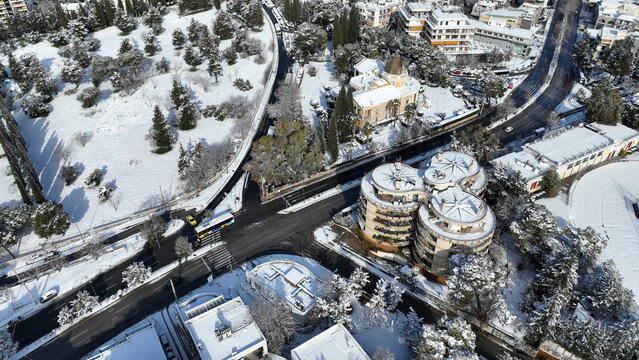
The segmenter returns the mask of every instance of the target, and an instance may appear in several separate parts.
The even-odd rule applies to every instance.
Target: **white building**
[[[479,18],[481,13],[488,11],[493,10],[497,8],[499,4],[497,2],[484,0],[480,0],[474,4],[471,13],[471,15],[477,18]]]
[[[458,55],[467,54],[471,48],[471,44],[473,39],[473,27],[470,25],[469,20],[463,13],[457,12],[445,12],[438,9],[432,11],[426,21],[426,27],[424,33],[425,36],[434,47],[448,55]]]
[[[225,302],[224,297],[207,294],[198,294],[182,303],[176,305],[180,318],[192,341],[190,352],[195,353],[203,360],[225,360],[249,358],[261,358],[268,352],[266,339],[251,317],[249,310],[240,297]]]
[[[398,15],[398,22],[402,30],[409,35],[416,37],[420,36],[425,26],[426,21],[430,14],[435,8],[434,4],[430,2],[410,2],[399,10]]]
[[[371,360],[369,356],[361,347],[344,326],[340,324],[335,325],[295,348],[291,352],[291,360]]]
[[[580,124],[580,126],[559,129],[547,134],[540,140],[525,144],[522,151],[510,153],[492,161],[494,163],[499,163],[521,173],[526,180],[529,192],[534,192],[540,190],[540,182],[546,170],[553,167],[562,179],[586,170],[591,166],[595,165],[619,155],[621,151],[636,146],[639,142],[639,132],[620,124],[614,126],[598,124],[590,124],[586,125]]]
[[[469,22],[474,29],[474,40],[495,45],[501,48],[506,52],[511,51],[516,54],[527,55],[533,42],[534,34],[532,31],[524,29],[490,25],[480,21],[470,19]]]
[[[6,17],[15,14],[19,12],[28,12],[29,10],[26,0],[0,0],[0,23],[6,23]]]
[[[273,302],[282,301],[288,305],[295,320],[301,323],[305,323],[317,300],[316,294],[320,281],[308,269],[301,265],[289,260],[274,260],[258,265],[250,271],[246,273],[247,279],[253,289],[267,300]]]
[[[628,36],[628,32],[624,30],[621,30],[606,26],[602,28],[596,29],[587,29],[587,33],[590,39],[591,43],[594,43],[595,45],[594,57],[598,59],[605,55],[608,50],[618,41],[622,41]]]
[[[153,324],[148,322],[133,328],[126,332],[122,338],[119,338],[97,350],[97,354],[88,358],[87,360],[127,360],[131,359],[140,360],[166,360],[166,356]]]
[[[359,1],[354,5],[357,8],[361,18],[368,26],[375,27],[384,27],[389,24],[391,16],[407,3],[405,0],[371,0],[367,1]]]

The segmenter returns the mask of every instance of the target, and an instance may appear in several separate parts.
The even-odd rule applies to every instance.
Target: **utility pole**
[[[204,259],[203,256],[201,259],[203,263],[208,270],[211,274],[212,277],[213,275],[213,274],[211,269]]]
[[[178,301],[178,297],[177,297],[174,285],[172,279],[169,279],[169,280],[173,294],[176,302]]]
[[[14,273],[16,277],[17,277],[19,281],[26,289],[30,296],[34,302],[35,304],[39,304],[38,303],[28,287],[22,280],[20,277],[18,272],[14,269]]]

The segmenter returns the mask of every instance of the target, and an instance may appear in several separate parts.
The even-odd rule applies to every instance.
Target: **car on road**
[[[635,215],[639,220],[639,204],[638,202],[634,202],[632,206],[634,210]]]
[[[51,250],[53,251],[49,251],[46,255],[46,259],[47,261],[60,256],[60,252],[56,250]]]
[[[58,294],[59,293],[57,289],[52,289],[48,291],[41,295],[40,299],[40,303],[45,303],[56,297]]]
[[[513,129],[513,127],[509,126],[507,127],[505,127],[504,130],[506,133],[510,133]]]
[[[22,318],[23,317],[19,316],[16,318],[11,320],[6,324],[6,328],[8,329],[13,328],[16,324],[22,320]]]
[[[197,225],[197,221],[195,219],[192,215],[188,215],[186,216],[186,220],[191,226],[195,226]]]

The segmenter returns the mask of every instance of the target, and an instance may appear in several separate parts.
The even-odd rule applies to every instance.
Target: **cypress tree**
[[[154,109],[153,123],[152,128],[153,140],[157,148],[162,151],[169,151],[174,142],[168,123],[162,113],[158,105],[156,105]]]
[[[338,139],[337,121],[335,117],[333,117],[330,122],[329,126],[329,130],[327,144],[327,148],[332,157],[332,161],[335,162],[337,159],[339,154]]]
[[[102,5],[104,9],[107,22],[107,26],[112,26],[113,24],[115,9],[112,7],[114,6],[112,1],[108,0],[102,0]]]
[[[326,141],[324,131],[324,125],[320,122],[319,121],[315,129],[314,140],[314,142],[318,144],[320,152],[325,155],[326,149]]]
[[[343,9],[342,14],[340,17],[340,27],[342,43],[343,45],[348,43],[349,35],[349,23],[348,14],[346,9]]]
[[[222,7],[221,6],[220,0],[214,0],[213,3],[214,7],[218,10]]]
[[[293,20],[295,23],[299,23],[300,19],[301,9],[301,5],[299,0],[293,0],[292,9],[292,16]]]
[[[125,0],[125,11],[128,15],[133,16],[134,16],[134,10],[133,6],[131,2],[131,0]]]
[[[12,147],[11,140],[5,130],[4,126],[0,121],[0,143],[9,162],[10,168],[14,178],[16,184],[21,195],[22,199],[25,204],[32,204],[27,188],[27,185],[25,180],[20,169],[19,162],[14,152]]]
[[[68,23],[68,18],[66,14],[62,9],[60,3],[56,2],[55,9],[57,18],[62,27],[66,28],[66,27]]]
[[[292,20],[291,15],[291,5],[290,0],[284,0],[284,17],[289,20]]]
[[[333,49],[335,49],[339,46],[342,45],[342,36],[341,38],[342,33],[340,29],[341,24],[340,21],[340,17],[336,16],[333,21],[332,38],[333,45]]]
[[[108,26],[108,24],[105,12],[103,5],[96,0],[91,0],[92,4],[95,10],[96,19],[97,19],[99,26],[99,27],[104,28],[104,27]]]
[[[352,7],[350,13],[348,24],[348,43],[356,43],[358,42],[360,27],[360,17],[356,7]]]
[[[121,10],[126,10],[123,4],[122,0],[117,0],[117,8]]]

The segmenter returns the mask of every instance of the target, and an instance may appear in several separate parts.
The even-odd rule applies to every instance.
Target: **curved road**
[[[260,204],[257,186],[252,183],[246,191],[244,209],[237,217],[234,225],[223,230],[222,235],[225,244],[212,250],[201,259],[189,261],[157,282],[142,286],[131,293],[122,301],[78,324],[30,354],[27,359],[39,359],[51,357],[71,359],[80,357],[147,316],[169,305],[173,300],[173,294],[163,286],[169,278],[181,274],[185,280],[175,289],[180,297],[206,283],[209,266],[216,276],[247,260],[270,253],[289,252],[314,258],[330,269],[337,269],[340,274],[348,275],[353,265],[349,259],[324,248],[313,241],[313,229],[329,220],[338,210],[355,203],[360,189],[354,188],[326,199],[308,208],[289,215],[278,215],[277,212],[287,206],[281,198],[265,204]],[[568,21],[570,32],[567,36],[568,41],[562,46],[557,69],[548,88],[538,101],[503,125],[516,129],[506,135],[500,128],[494,129],[504,143],[529,135],[532,130],[544,125],[544,119],[572,87],[571,56],[576,30],[576,14],[572,14]],[[57,327],[56,317],[59,309],[75,297],[74,293],[53,300],[46,308],[21,322],[15,328],[14,339],[24,346],[45,335]],[[357,178],[381,163],[380,159],[368,161],[317,183],[311,184],[287,196],[294,202]],[[525,102],[526,93],[530,93],[535,86],[540,87],[547,73],[555,46],[551,41],[547,41],[539,61],[527,78],[512,94],[518,106]],[[122,287],[121,274],[127,264],[123,264],[91,280],[83,289],[96,294],[102,299],[115,293]],[[176,235],[162,241],[160,249],[154,245],[146,248],[133,259],[156,269],[175,260],[173,246]],[[395,157],[408,158],[424,152],[447,141],[447,135],[439,135],[429,139],[387,152],[386,161],[392,161]],[[426,320],[433,321],[440,315],[418,299],[405,297],[405,305],[413,307]],[[489,341],[478,340],[477,352],[493,359],[502,349]],[[278,37],[280,60],[277,77],[283,79],[290,64],[290,58],[283,50],[282,39]],[[113,242],[138,232],[137,227],[109,239]],[[237,172],[221,193],[228,192],[244,171]],[[181,235],[193,236],[193,228],[185,227]],[[264,121],[256,137],[261,136],[269,126]],[[221,194],[207,207],[214,208],[221,200]],[[184,216],[187,211],[178,211],[173,216]],[[265,9],[271,20],[276,22],[269,9]],[[489,119],[485,117],[478,120],[486,123]],[[552,19],[557,23],[558,12]]]

